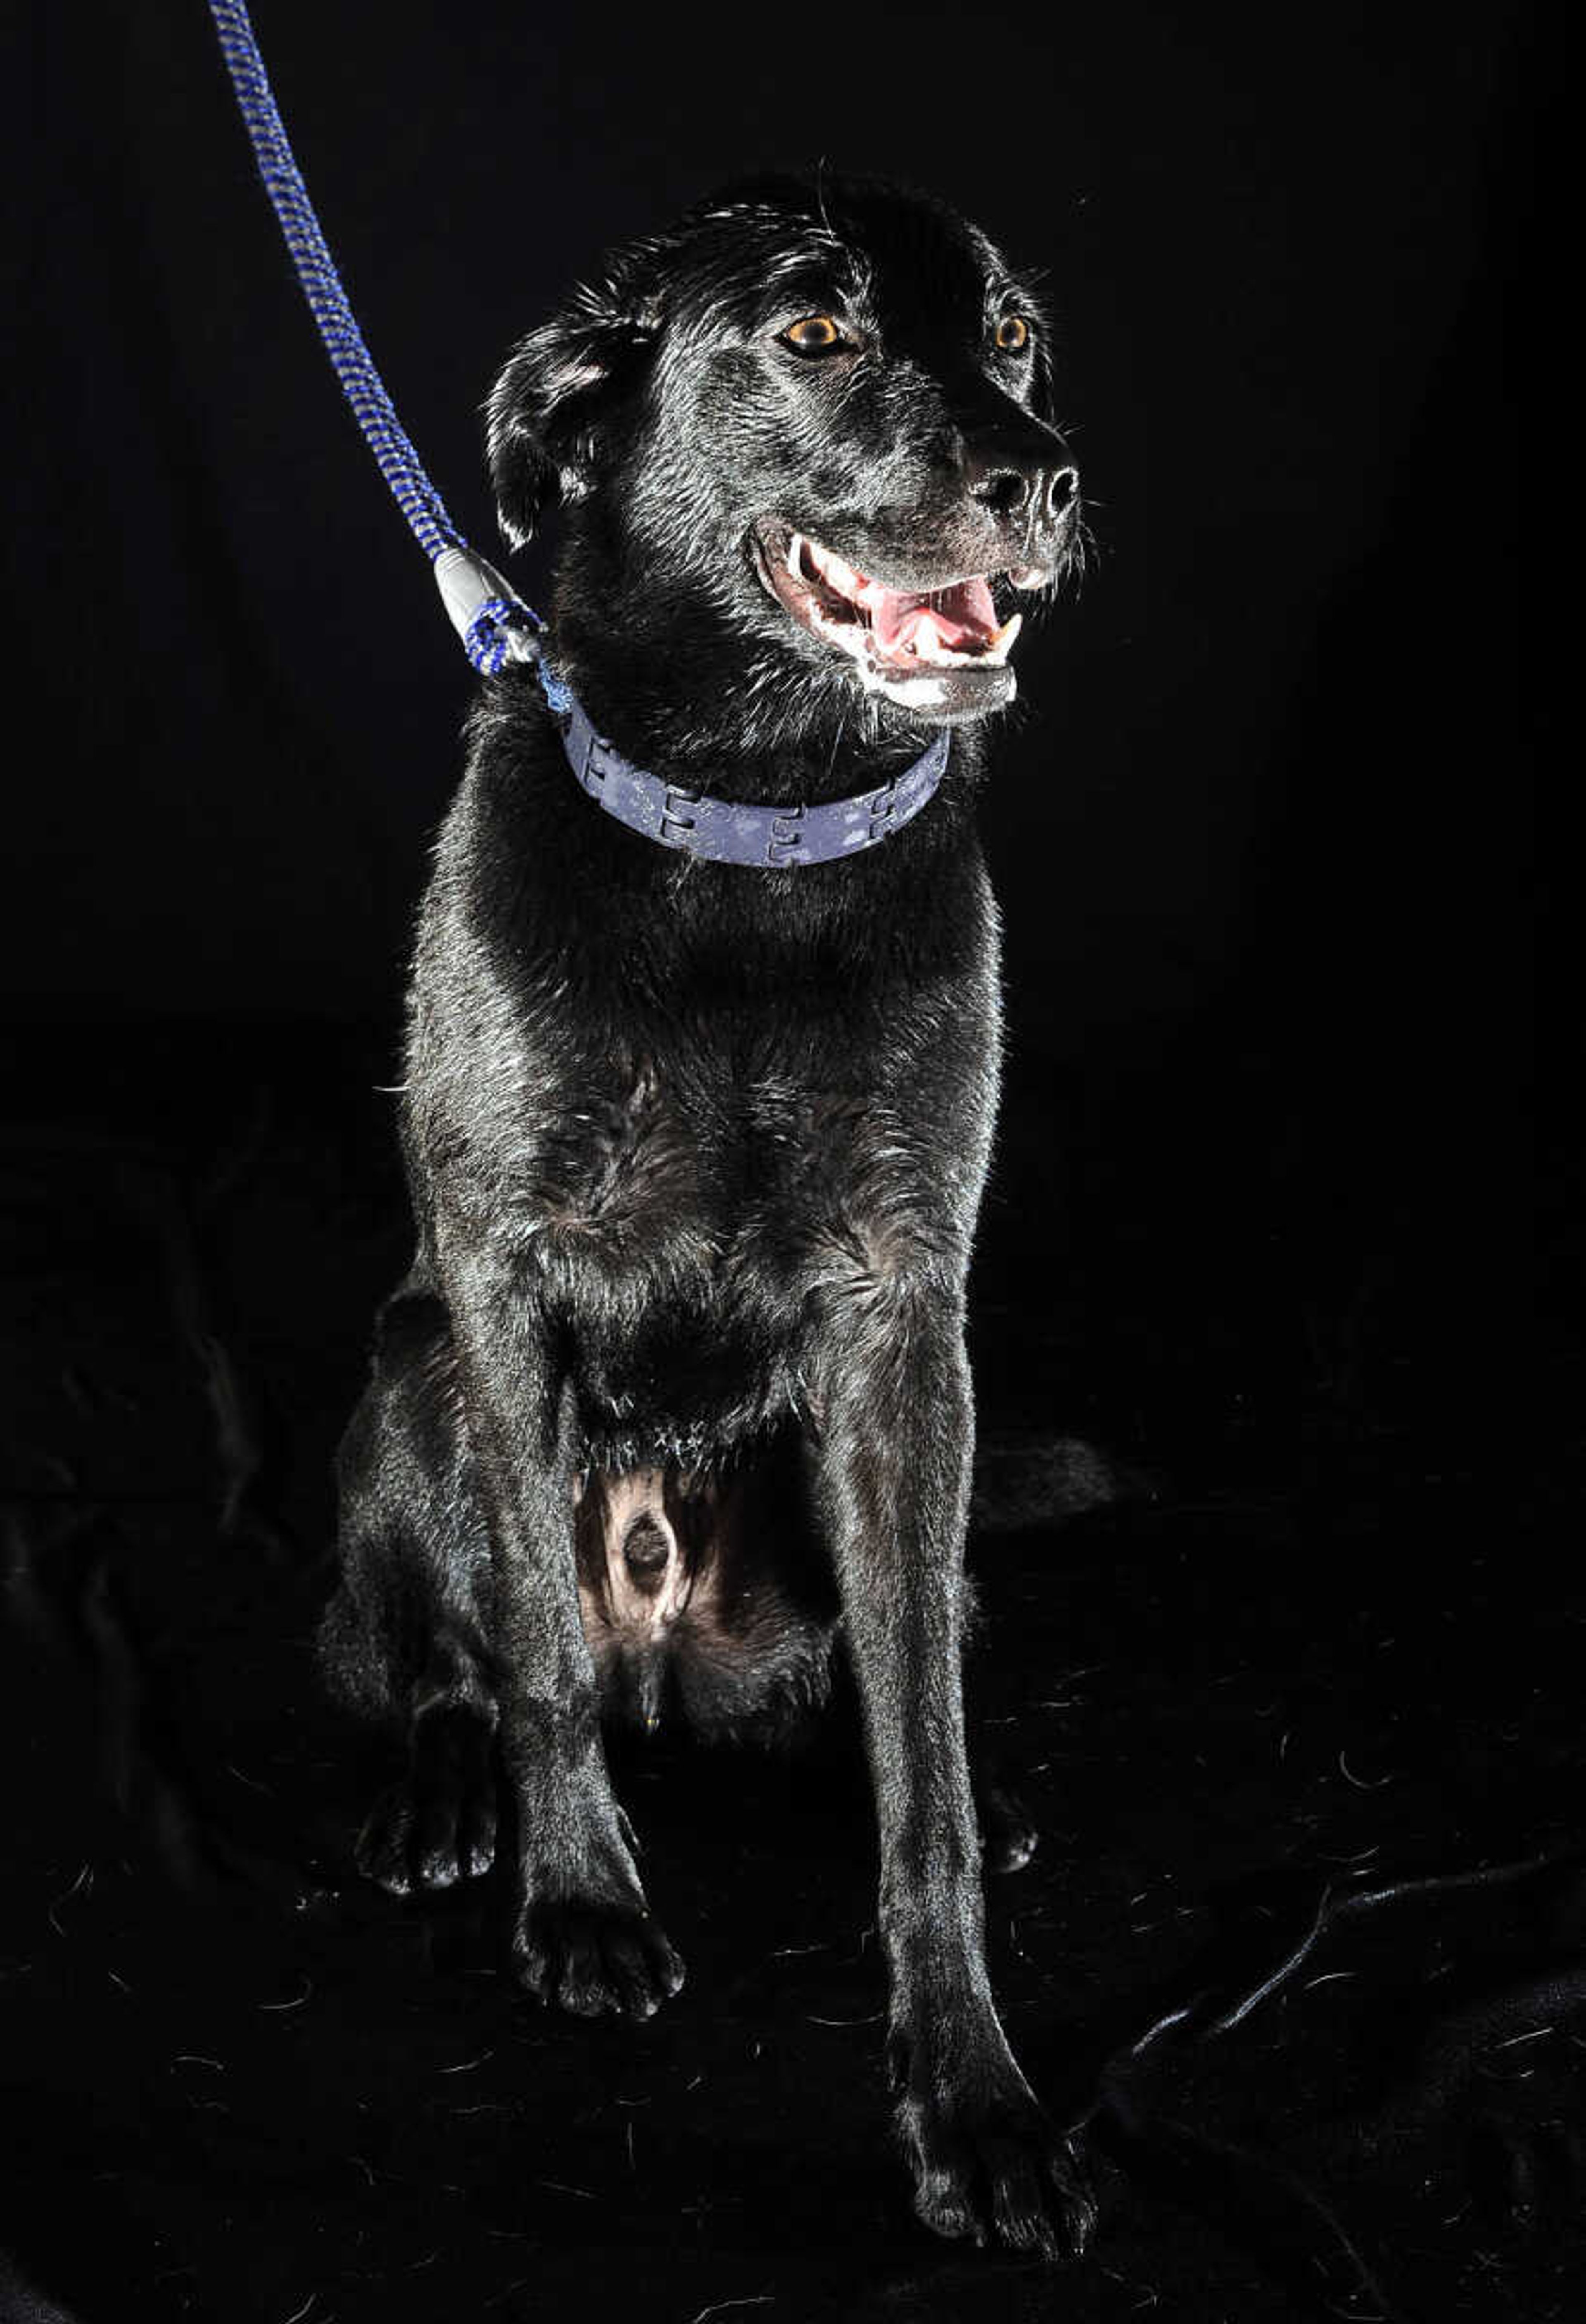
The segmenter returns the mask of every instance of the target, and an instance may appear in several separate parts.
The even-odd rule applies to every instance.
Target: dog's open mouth
[[[861,571],[810,537],[770,519],[755,526],[752,538],[757,568],[767,590],[802,627],[853,659],[866,684],[916,706],[963,693],[978,679],[1003,697],[1013,691],[1007,659],[1023,622],[1021,613],[1000,622],[992,589],[1000,578],[1019,587],[1038,587],[1048,576],[1036,568],[969,576],[925,592],[895,589]]]

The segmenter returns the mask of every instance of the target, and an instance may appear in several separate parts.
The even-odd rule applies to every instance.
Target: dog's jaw
[[[1044,588],[1050,577],[1046,567],[1005,568],[995,574],[945,575],[923,585],[895,586],[861,571],[837,553],[780,519],[766,517],[752,527],[746,544],[747,558],[762,588],[793,623],[830,654],[847,658],[862,687],[932,723],[959,723],[1008,706],[1017,692],[1017,679],[1007,660],[1023,621],[1019,612],[1000,623],[992,590]]]

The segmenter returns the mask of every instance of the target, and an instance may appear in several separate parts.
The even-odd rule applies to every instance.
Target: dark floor
[[[623,1767],[653,1900],[691,1971],[681,1998],[640,2031],[558,2021],[516,1999],[497,1976],[492,1894],[410,1910],[348,1881],[345,1857],[362,1789],[339,1733],[314,1703],[306,1640],[327,1581],[328,1453],[358,1379],[369,1310],[401,1251],[377,1057],[357,1045],[173,1035],[136,1058],[80,1035],[48,1073],[23,1072],[36,1116],[8,1139],[8,1565],[1,2062],[12,2152],[0,2179],[0,2316],[274,2324],[549,2318],[1074,2319],[1572,2319],[1581,2315],[1586,1886],[1580,1816],[1582,1585],[1577,1517],[1517,1439],[1491,1448],[1435,1345],[1374,1290],[1382,1253],[1343,1244],[1335,1280],[1217,1262],[1212,1213],[1131,1234],[1128,1189],[1079,1188],[1098,1237],[1083,1254],[1028,1247],[1019,1213],[1047,1166],[1012,1140],[989,1215],[975,1333],[982,1408],[979,1704],[1044,1833],[1034,1865],[990,1889],[992,1962],[1016,2049],[1056,2111],[1089,2118],[1104,2223],[1092,2258],[1071,2274],[935,2243],[915,2226],[886,2135],[869,1812],[849,1757],[779,1766],[669,1751]],[[1292,1975],[1223,2032],[1211,2028],[1296,1952],[1331,1892],[1332,1915]]]

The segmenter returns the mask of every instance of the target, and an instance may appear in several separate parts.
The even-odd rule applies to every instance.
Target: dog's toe
[[[927,2170],[920,2174],[916,2184],[915,2210],[921,2222],[943,2238],[984,2244],[985,2231],[973,2199],[970,2167],[966,2159],[960,2167]]]
[[[470,1799],[458,1819],[456,1859],[463,1877],[479,1877],[489,1871],[494,1862],[497,1828],[497,1807],[492,1787]]]
[[[993,2226],[999,2240],[1015,2249],[1039,2252],[1049,2259],[1059,2256],[1054,2224],[1048,2217],[1040,2159],[1035,2152],[1008,2142],[993,2141],[990,2145],[986,2162]]]
[[[413,1885],[410,1866],[410,1840],[412,1820],[411,1801],[406,1781],[391,1787],[377,1799],[365,1821],[354,1849],[357,1871],[394,1895],[407,1895]]]

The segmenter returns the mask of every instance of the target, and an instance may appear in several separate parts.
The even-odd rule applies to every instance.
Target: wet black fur
[[[699,1622],[678,1626],[668,1705],[709,1733],[777,1731],[822,1697],[835,1641],[853,1665],[873,1773],[882,1849],[881,1920],[893,1986],[890,2054],[921,2216],[935,2228],[1050,2250],[1080,2240],[1088,2213],[1065,2151],[1007,2048],[982,1961],[980,1849],[959,1684],[973,1404],[964,1337],[965,1281],[999,1093],[998,919],[973,825],[985,733],[957,701],[950,772],[927,811],[872,853],[834,865],[769,872],[694,862],[622,827],[576,789],[533,675],[513,667],[487,685],[422,913],[410,997],[402,1135],[418,1236],[412,1271],[383,1312],[372,1379],[341,1453],[343,1582],[324,1625],[325,1665],[343,1694],[407,1740],[409,1772],[370,1818],[361,1860],[392,1887],[444,1884],[492,1860],[499,1790],[516,1841],[514,1962],[527,1987],[575,2010],[647,2013],[681,1983],[681,1966],[649,1910],[601,1743],[635,1682],[621,1641],[590,1643],[576,1596],[573,1503],[581,1474],[641,1465],[766,1480],[749,1541]],[[1069,456],[1049,423],[1048,346],[1033,294],[973,227],[918,197],[831,179],[742,187],[626,252],[509,360],[489,404],[489,446],[504,527],[520,541],[558,502],[567,513],[551,618],[555,657],[602,730],[640,764],[724,795],[791,802],[866,788],[923,749],[926,721],[860,687],[847,660],[797,626],[756,577],[746,544],[755,520],[779,514],[895,586],[1073,557],[1075,522],[1019,496]],[[778,338],[789,319],[817,309],[846,318],[859,353],[812,361]],[[1026,354],[999,353],[990,333],[1014,309],[1037,323]]]

